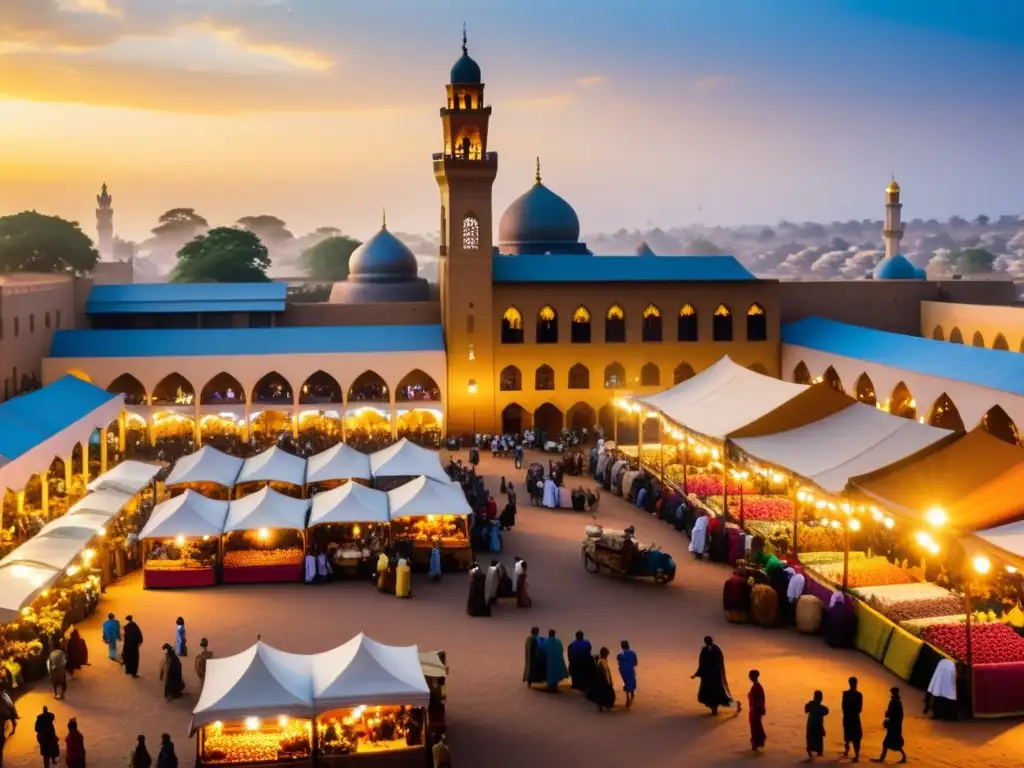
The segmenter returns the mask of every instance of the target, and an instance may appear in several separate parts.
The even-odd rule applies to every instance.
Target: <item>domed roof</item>
[[[504,212],[499,223],[499,244],[541,243],[556,246],[563,243],[578,243],[580,234],[580,222],[575,210],[568,202],[545,186],[541,181],[538,160],[537,173],[534,186],[514,201]]]
[[[886,189],[887,194],[896,194],[900,192],[900,187],[894,178],[892,178]]]
[[[874,271],[874,278],[881,280],[899,280],[922,279],[917,267],[914,266],[910,261],[900,254],[896,254],[890,258],[883,259],[876,267]]]
[[[388,230],[385,221],[379,231],[367,240],[352,253],[349,264],[349,277],[362,277],[371,276],[393,280],[398,279],[416,280],[418,273],[418,262],[411,250]]]
[[[450,73],[450,83],[453,85],[479,85],[482,81],[482,76],[480,67],[468,54],[466,30],[464,25],[463,38],[462,55],[452,67]]]

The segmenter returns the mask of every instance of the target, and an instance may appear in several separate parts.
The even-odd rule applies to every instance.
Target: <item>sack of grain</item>
[[[779,607],[778,596],[775,590],[766,585],[758,584],[753,588],[751,596],[751,618],[753,623],[762,626],[773,626],[779,623]]]
[[[806,634],[816,634],[821,630],[824,612],[824,606],[818,597],[813,595],[805,594],[798,599],[796,606],[796,627],[799,632]]]

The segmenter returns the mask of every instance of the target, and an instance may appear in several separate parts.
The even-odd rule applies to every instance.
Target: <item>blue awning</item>
[[[224,313],[237,312],[281,312],[285,311],[287,284],[278,282],[262,283],[169,283],[98,285],[91,289],[86,305],[86,313],[91,315],[108,314]]]
[[[493,259],[493,282],[498,283],[531,283],[676,282],[733,282],[758,280],[735,257],[726,255],[702,256],[668,256],[536,255],[495,255]]]

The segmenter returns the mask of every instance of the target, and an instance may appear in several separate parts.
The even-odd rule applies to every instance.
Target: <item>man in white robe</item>
[[[522,572],[522,558],[518,557],[514,557],[514,570],[512,578],[512,590],[514,595],[516,593],[518,584],[519,577]]]
[[[558,490],[553,480],[550,477],[545,480],[543,491],[542,506],[549,508],[558,508]]]
[[[497,600],[500,583],[500,574],[498,568],[498,560],[492,560],[492,563],[488,570],[485,580],[485,594],[488,606],[493,605]]]
[[[707,531],[709,523],[709,516],[703,513],[695,522],[690,537],[689,551],[694,554],[697,559],[702,559],[707,547]]]

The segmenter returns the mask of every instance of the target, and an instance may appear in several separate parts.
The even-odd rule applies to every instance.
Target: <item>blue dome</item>
[[[876,267],[874,271],[874,278],[881,280],[903,280],[922,279],[922,276],[914,265],[902,255],[898,254],[890,258],[883,259]]]
[[[465,51],[451,69],[450,76],[450,83],[453,85],[479,85],[482,81],[482,76],[480,67]]]
[[[350,278],[374,279],[395,281],[404,280],[415,280],[418,275],[418,262],[410,249],[383,226],[381,230],[366,241],[353,252],[349,263],[350,267],[349,274]]]
[[[927,279],[927,274],[925,269],[921,267],[915,266],[915,275],[916,279],[919,279],[923,280]]]
[[[513,202],[502,215],[499,225],[499,246],[535,243],[556,247],[560,244],[578,244],[580,233],[580,224],[577,214],[569,203],[538,181],[532,188]]]

